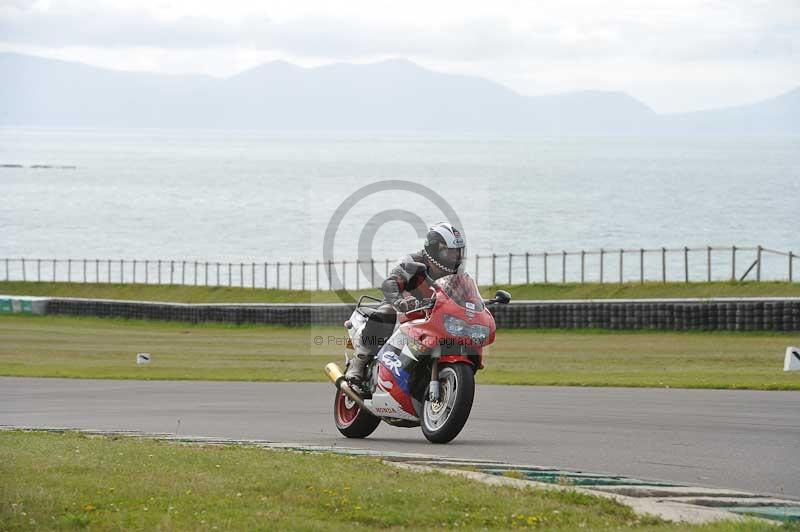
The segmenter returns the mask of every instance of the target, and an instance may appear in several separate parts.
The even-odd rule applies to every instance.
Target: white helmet
[[[448,273],[455,273],[464,257],[465,245],[465,239],[460,231],[449,223],[445,222],[439,222],[430,227],[424,243],[424,253],[429,260],[438,267]]]

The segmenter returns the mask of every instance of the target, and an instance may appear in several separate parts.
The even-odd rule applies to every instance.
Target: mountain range
[[[660,114],[625,92],[588,90],[541,96],[524,96],[498,83],[477,77],[436,72],[402,59],[366,64],[339,63],[307,69],[282,61],[269,62],[225,79],[199,75],[174,75],[120,71],[14,53],[0,53],[0,126],[37,126],[238,129],[295,132],[394,132],[463,134],[572,136],[655,135],[800,135],[800,88],[766,100],[745,105],[687,113]]]

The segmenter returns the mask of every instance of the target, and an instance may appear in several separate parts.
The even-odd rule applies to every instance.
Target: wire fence
[[[467,259],[466,265],[481,286],[541,283],[705,282],[729,280],[780,281],[795,282],[794,269],[798,254],[761,247],[706,247],[618,249],[476,255]],[[397,260],[385,259],[322,261],[226,261],[127,259],[87,259],[0,258],[3,270],[0,279],[11,281],[101,283],[206,286],[224,286],[256,289],[331,290],[338,288],[357,289],[379,286]]]

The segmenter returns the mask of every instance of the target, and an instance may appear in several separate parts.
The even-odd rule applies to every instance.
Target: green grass
[[[15,295],[91,298],[147,301],[161,301],[191,303],[336,303],[353,300],[344,292],[257,289],[234,287],[217,287],[169,285],[65,283],[0,281],[0,294]],[[359,290],[358,294],[379,295],[379,290]]]
[[[331,302],[350,301],[346,294],[324,291],[270,290],[230,287],[211,287],[170,285],[166,286],[153,285],[14,282],[0,282],[0,294],[40,296],[139,300],[148,301],[167,301],[191,303],[240,303],[253,302],[270,303]],[[497,288],[509,289],[514,300],[569,299],[647,298],[722,297],[800,297],[800,283],[774,282],[714,282],[710,283],[698,283],[558,284],[502,285],[481,288],[485,297],[492,297]],[[378,290],[358,290],[352,294],[379,296]]]
[[[278,326],[203,324],[47,316],[41,317],[6,315],[0,317],[0,375],[17,376],[134,379],[281,381],[326,381],[322,368],[329,361],[343,362],[344,329],[331,327],[294,328]],[[496,343],[485,350],[485,370],[478,373],[478,383],[491,384],[571,385],[578,386],[631,386],[781,390],[800,390],[800,373],[781,371],[786,346],[800,344],[800,334],[725,332],[626,332],[595,330],[499,330]],[[154,358],[150,365],[136,366],[136,352],[150,352]]]
[[[567,491],[498,487],[436,473],[419,473],[397,470],[373,458],[267,450],[249,447],[213,447],[189,446],[123,438],[87,437],[73,433],[60,434],[10,431],[0,433],[0,530],[69,529],[116,530],[357,530],[391,529],[434,530],[445,528],[488,529],[600,530],[619,529],[659,530],[684,530],[696,528],[635,515],[630,509],[610,500]],[[773,526],[752,521],[742,524],[724,523],[695,529],[704,530],[775,530]]]

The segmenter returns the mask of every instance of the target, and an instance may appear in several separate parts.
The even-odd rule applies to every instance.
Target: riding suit
[[[370,312],[361,336],[362,342],[345,375],[349,380],[356,381],[363,379],[363,372],[369,358],[375,355],[392,334],[396,325],[398,312],[407,312],[415,308],[420,300],[431,297],[432,291],[426,275],[434,280],[457,272],[462,260],[465,242],[459,231],[448,223],[438,223],[431,227],[426,237],[425,244],[422,250],[403,257],[380,286],[384,296],[383,302],[374,310]],[[419,270],[419,264],[425,265],[425,270]]]

